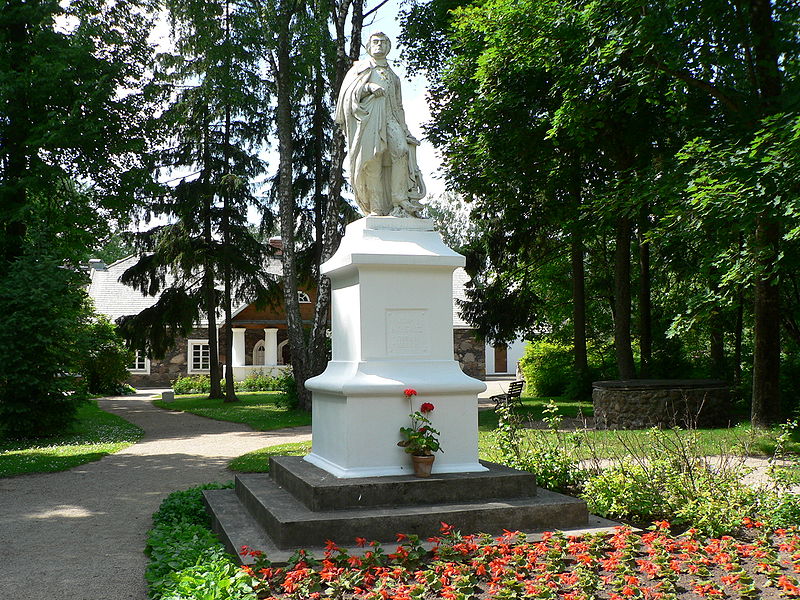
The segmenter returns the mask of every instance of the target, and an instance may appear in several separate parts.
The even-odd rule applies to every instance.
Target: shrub
[[[572,352],[568,346],[546,341],[539,341],[528,344],[524,355],[520,362],[527,386],[527,393],[536,396],[560,396],[564,394],[572,376],[572,367],[573,361]]]
[[[224,484],[210,483],[185,490],[174,492],[165,498],[153,516],[154,525],[174,525],[182,523],[210,526],[211,522],[203,502],[203,490],[231,488],[233,484]]]
[[[195,376],[180,377],[171,384],[175,394],[191,394],[210,393],[210,377],[207,375],[197,375]]]
[[[276,390],[281,392],[281,396],[276,403],[280,407],[294,410],[298,407],[299,401],[295,379],[291,371],[286,371],[276,378]]]
[[[251,392],[258,391],[276,391],[280,390],[281,380],[282,374],[276,377],[266,374],[262,371],[250,373],[244,380],[235,384],[237,391],[247,391]]]
[[[545,340],[528,343],[524,357],[520,361],[523,376],[527,384],[526,393],[535,396],[565,396],[572,399],[584,399],[591,396],[591,382],[597,380],[615,376],[613,354],[597,343],[587,347],[588,372],[580,374],[575,372],[573,346]]]
[[[210,519],[203,504],[202,491],[208,489],[220,489],[231,485],[207,484],[170,494],[162,503],[153,516],[154,527],[149,531],[145,552],[150,559],[145,575],[150,589],[150,597],[156,600],[171,600],[204,598],[224,600],[228,599],[253,598],[251,583],[251,578],[242,572],[210,529]]]
[[[747,472],[740,457],[725,456],[711,463],[705,458],[699,447],[696,435],[677,435],[678,430],[660,430],[652,429],[646,442],[638,446],[627,442],[619,433],[629,455],[626,459],[588,478],[582,493],[590,511],[601,516],[645,522],[657,519],[668,519],[676,525],[695,527],[706,535],[718,535],[732,532],[739,528],[744,517],[754,516],[759,492],[742,481]]]
[[[580,466],[576,451],[581,442],[582,434],[559,431],[560,419],[557,406],[552,401],[544,408],[544,419],[550,427],[550,432],[526,430],[523,435],[521,419],[511,408],[503,406],[497,409],[500,419],[495,435],[501,462],[508,466],[535,474],[539,486],[556,491],[571,491],[578,487],[584,479],[584,473]]]
[[[78,376],[81,352],[81,331],[91,320],[92,312],[79,275],[64,268],[54,261],[40,256],[26,254],[10,264],[0,276],[0,362],[3,366],[0,379],[0,435],[11,437],[41,437],[61,432],[75,420],[77,408],[87,399],[85,387]]]
[[[83,350],[79,368],[81,374],[84,378],[90,392],[96,394],[112,394],[127,393],[128,386],[124,383],[129,375],[127,367],[134,355],[125,346],[123,341],[116,331],[116,326],[104,316],[98,316],[95,321],[89,324],[83,332],[82,339]]]

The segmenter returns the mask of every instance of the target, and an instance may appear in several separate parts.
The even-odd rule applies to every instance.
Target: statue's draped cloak
[[[350,179],[354,189],[356,201],[365,214],[373,213],[376,207],[369,206],[369,200],[364,169],[371,161],[380,160],[387,147],[387,96],[378,97],[370,93],[365,95],[364,87],[370,82],[371,70],[375,65],[369,59],[356,62],[346,75],[341,88],[336,108],[335,121],[343,127],[348,141]],[[394,83],[387,92],[399,95],[400,85],[399,79],[391,70],[387,70],[388,76],[393,78]],[[393,106],[402,107],[402,100],[397,96]],[[401,126],[405,127],[404,121]]]

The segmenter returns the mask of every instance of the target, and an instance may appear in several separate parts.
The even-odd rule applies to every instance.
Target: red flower
[[[367,542],[366,538],[361,537],[357,537],[356,536],[355,541],[358,547],[362,547],[366,546]]]
[[[404,394],[407,398],[411,398],[413,396],[417,395],[417,391],[411,388],[409,388],[404,390]]]
[[[420,411],[423,413],[427,413],[432,412],[435,408],[433,404],[428,402],[424,402],[420,407]]]

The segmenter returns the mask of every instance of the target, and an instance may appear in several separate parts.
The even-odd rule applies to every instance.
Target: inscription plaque
[[[427,325],[427,309],[386,309],[386,332],[387,356],[415,356],[429,354],[430,349],[429,342],[429,329]]]

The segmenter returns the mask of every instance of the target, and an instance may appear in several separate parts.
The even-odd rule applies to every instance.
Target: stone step
[[[435,474],[428,478],[419,478],[412,475],[380,477],[341,479],[295,456],[272,456],[270,460],[270,473],[273,480],[312,511],[389,506],[429,505],[449,502],[455,498],[468,498],[471,502],[499,498],[522,498],[537,494],[536,480],[533,474],[486,462],[480,462],[490,471],[471,473],[447,474]]]
[[[438,531],[441,522],[446,522],[463,533],[485,532],[496,535],[504,530],[537,531],[585,526],[588,522],[588,512],[584,501],[544,490],[531,497],[443,503],[389,507],[354,508],[338,510],[312,511],[264,474],[237,475],[235,490],[222,490],[238,497],[245,508],[279,549],[320,546],[329,539],[341,545],[350,545],[356,536],[372,540],[392,540],[397,533],[415,534],[426,537]]]

